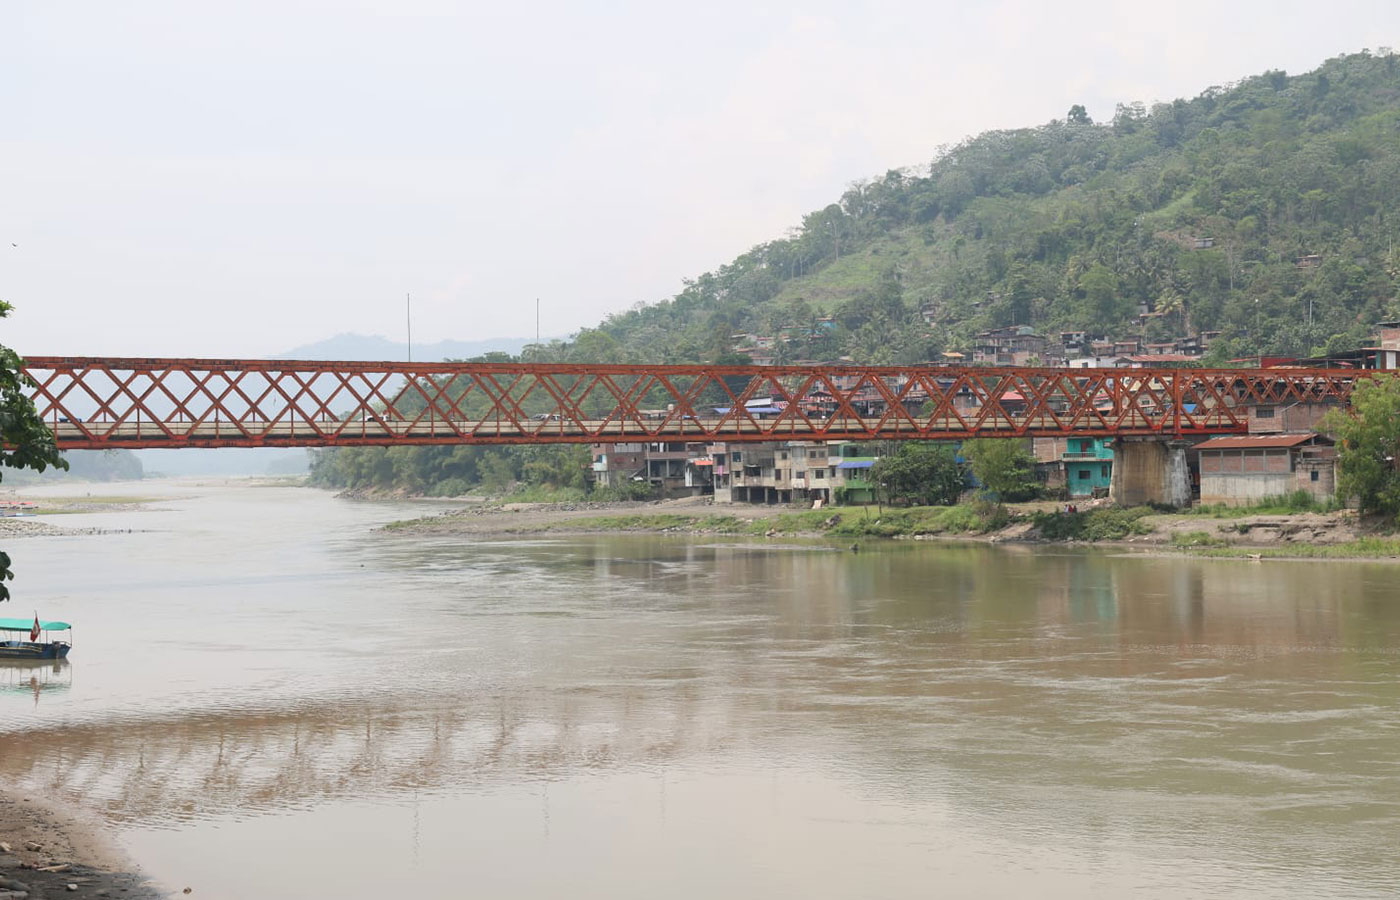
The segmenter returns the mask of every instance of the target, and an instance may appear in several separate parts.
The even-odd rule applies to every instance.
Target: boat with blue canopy
[[[65,659],[71,647],[71,640],[51,639],[50,632],[67,632],[71,634],[72,627],[68,622],[39,620],[36,616],[33,620],[9,618],[0,618],[0,660],[54,660]]]

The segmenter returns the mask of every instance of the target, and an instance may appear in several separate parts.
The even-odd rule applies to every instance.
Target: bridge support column
[[[1175,507],[1189,506],[1191,499],[1189,474],[1185,451],[1192,445],[1188,442],[1153,439],[1128,439],[1120,438],[1115,440],[1110,497],[1117,505],[1132,506],[1152,503]]]

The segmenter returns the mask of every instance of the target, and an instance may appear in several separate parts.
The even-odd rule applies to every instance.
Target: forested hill
[[[1214,356],[1253,352],[1290,354],[1357,345],[1377,320],[1396,316],[1400,182],[1400,64],[1389,51],[1342,56],[1305,75],[1269,72],[1183,100],[1155,105],[1121,104],[1111,122],[1092,122],[1080,106],[1040,127],[985,133],[940,152],[929,166],[854,184],[837,202],[807,215],[788,237],[763,244],[691,282],[676,297],[615,315],[570,343],[533,349],[539,355],[601,361],[714,361],[731,352],[734,333],[789,334],[774,348],[779,362],[851,358],[865,363],[914,363],[967,347],[972,334],[990,327],[1027,323],[1046,333],[1083,329],[1109,337],[1168,338],[1204,330],[1223,332]],[[834,315],[834,326],[814,327],[822,315]],[[1163,314],[1139,320],[1141,310]]]

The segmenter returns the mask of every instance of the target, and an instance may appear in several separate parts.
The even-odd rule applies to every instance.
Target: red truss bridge
[[[29,393],[63,449],[653,442],[956,439],[983,437],[1108,436],[1171,438],[1245,432],[1251,406],[1300,403],[1344,405],[1357,381],[1375,374],[1348,370],[1280,369],[1079,369],[916,366],[902,367],[509,364],[49,357],[29,357],[24,369],[35,385]]]

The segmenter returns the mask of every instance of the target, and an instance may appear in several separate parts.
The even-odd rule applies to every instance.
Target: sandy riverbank
[[[1125,533],[1113,537],[1081,540],[1057,538],[1034,526],[1033,516],[1057,511],[1061,504],[1045,503],[1014,505],[1008,523],[989,530],[952,525],[952,517],[931,515],[932,511],[843,507],[814,511],[774,506],[716,505],[700,497],[648,503],[511,504],[456,510],[391,524],[384,530],[397,533],[470,536],[484,538],[542,534],[666,533],[675,534],[728,534],[771,538],[892,539],[1012,542],[1031,544],[1092,544],[1151,552],[1223,556],[1364,558],[1383,559],[1400,556],[1400,540],[1374,531],[1349,511],[1323,513],[1210,515],[1140,511]],[[1102,515],[1111,507],[1083,507],[1080,516]]]
[[[113,897],[128,900],[154,900],[165,895],[149,884],[106,837],[107,830],[99,820],[86,818],[70,808],[46,802],[42,797],[26,796],[10,791],[0,791],[0,900],[16,900],[24,895],[29,900],[63,897]]]
[[[706,498],[680,498],[671,500],[647,502],[518,503],[475,506],[390,524],[384,530],[426,534],[456,534],[488,537],[530,534],[547,531],[555,533],[611,533],[620,531],[712,533],[716,530],[735,532],[734,522],[746,526],[773,520],[792,509],[777,506],[716,505]],[[665,527],[664,521],[684,523],[685,527]]]

